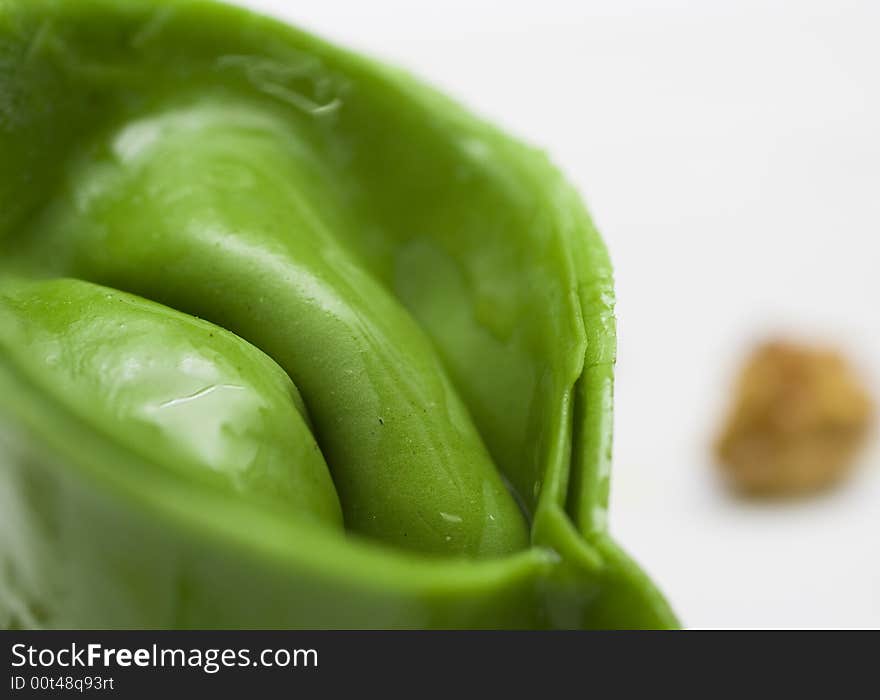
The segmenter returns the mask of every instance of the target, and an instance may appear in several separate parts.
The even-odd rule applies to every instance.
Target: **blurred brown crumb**
[[[789,342],[771,342],[758,347],[747,361],[735,387],[730,414],[715,448],[728,482],[739,492],[750,495],[791,495],[815,491],[831,485],[847,473],[859,449],[867,439],[873,415],[873,405],[866,389],[844,357],[831,349],[808,347]]]

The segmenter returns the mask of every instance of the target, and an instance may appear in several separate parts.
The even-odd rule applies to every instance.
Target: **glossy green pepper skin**
[[[410,77],[263,17],[209,2],[0,1],[0,571],[0,625],[16,627],[672,627],[677,623],[661,595],[605,534],[614,349],[611,277],[607,254],[578,197],[544,156],[508,138]]]

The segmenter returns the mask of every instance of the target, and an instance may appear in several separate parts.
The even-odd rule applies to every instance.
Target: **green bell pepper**
[[[577,195],[542,154],[516,142],[410,77],[261,16],[210,1],[0,0],[0,600],[0,625],[7,627],[515,627],[519,628],[672,627],[677,622],[661,595],[606,534],[614,333],[612,279],[606,251]]]

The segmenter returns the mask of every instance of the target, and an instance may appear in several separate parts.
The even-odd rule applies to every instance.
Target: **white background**
[[[254,0],[247,2],[333,40],[406,66],[518,136],[545,148],[582,191],[610,249],[616,268],[619,328],[612,531],[663,587],[685,624],[692,627],[880,627],[880,453],[875,446],[843,488],[820,498],[780,505],[751,505],[729,497],[717,481],[709,449],[732,373],[751,342],[777,332],[834,340],[854,356],[876,388],[880,370],[880,279],[880,2],[619,0],[565,2],[561,0],[315,1]]]

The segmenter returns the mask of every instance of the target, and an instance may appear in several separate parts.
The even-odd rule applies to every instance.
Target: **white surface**
[[[697,627],[880,626],[880,457],[875,449],[852,480],[825,498],[782,506],[750,506],[728,498],[716,481],[708,449],[731,373],[751,340],[780,327],[835,339],[857,355],[870,376],[880,377],[880,279],[875,272],[880,260],[880,2],[652,2],[631,0],[515,2],[458,0],[434,3],[397,0],[294,2],[255,0],[246,4],[267,10],[339,42],[404,65],[523,138],[545,147],[583,192],[612,253],[617,275],[619,344],[612,531],[658,581],[687,625]]]

